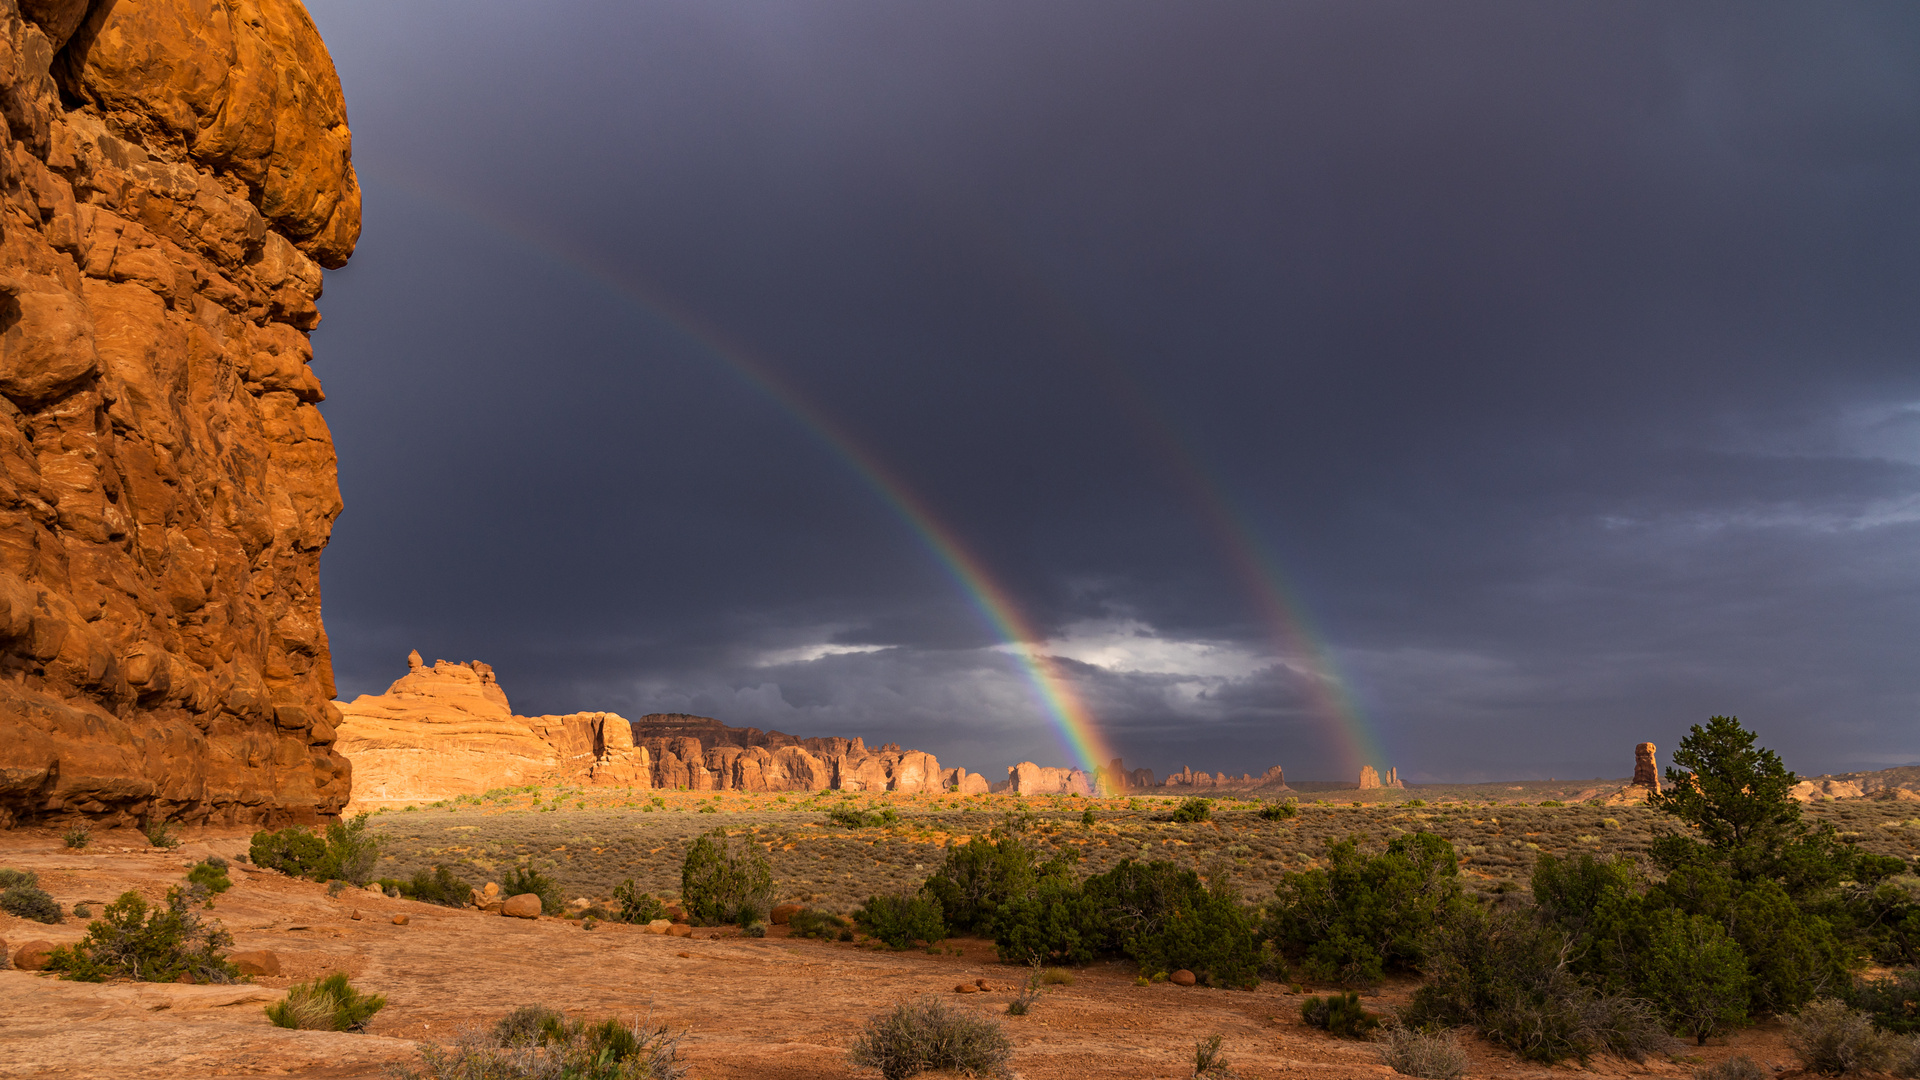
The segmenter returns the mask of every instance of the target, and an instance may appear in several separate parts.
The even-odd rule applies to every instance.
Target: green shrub
[[[64,840],[66,848],[73,850],[80,850],[88,846],[91,840],[90,829],[85,825],[77,825],[65,831]]]
[[[1309,996],[1301,1003],[1301,1015],[1304,1023],[1343,1038],[1358,1039],[1367,1037],[1373,1029],[1379,1026],[1380,1017],[1364,1008],[1356,991],[1327,997]]]
[[[1857,983],[1848,996],[1849,1004],[1868,1012],[1878,1028],[1901,1034],[1914,1034],[1920,1031],[1920,970],[1909,969],[1892,972],[1882,977]]]
[[[1192,1080],[1233,1080],[1237,1075],[1230,1067],[1222,1052],[1223,1036],[1217,1032],[1197,1040],[1194,1047]]]
[[[679,1080],[688,1070],[678,1063],[678,1044],[684,1036],[643,1022],[628,1024],[613,1019],[597,1022],[569,1021],[558,1011],[540,1005],[516,1009],[489,1031],[466,1029],[451,1047],[428,1043],[420,1045],[421,1067],[395,1070],[401,1080]]]
[[[804,909],[790,916],[789,924],[790,936],[830,940],[851,941],[853,937],[852,925],[850,921],[841,916],[811,909]]]
[[[696,838],[683,863],[681,896],[690,918],[703,925],[730,923],[741,925],[766,920],[773,888],[770,862],[765,853],[750,837],[742,840],[737,849],[730,846],[724,829]]]
[[[898,813],[890,807],[879,810],[863,810],[850,806],[841,806],[829,811],[828,816],[832,823],[849,828],[863,828],[880,827],[893,824],[898,820]]]
[[[431,870],[416,871],[409,881],[396,883],[400,895],[409,899],[448,907],[459,908],[469,905],[473,891],[472,887],[444,865],[436,863]]]
[[[870,896],[864,906],[854,912],[853,919],[861,929],[895,949],[906,949],[917,941],[932,944],[944,940],[947,934],[938,901],[926,896],[911,896],[893,894]]]
[[[929,1070],[945,1069],[977,1076],[1008,1077],[1013,1044],[996,1021],[955,1011],[934,998],[916,1002],[899,1004],[890,1012],[871,1017],[851,1048],[849,1058],[853,1067],[879,1070],[883,1080],[901,1080]]]
[[[1186,967],[1201,981],[1213,986],[1244,987],[1257,983],[1259,952],[1251,916],[1220,877],[1212,886],[1202,882],[1196,873],[1167,862],[1141,863],[1128,859],[1078,885],[1061,872],[1040,878],[1030,892],[1007,903],[995,918],[995,939],[1003,958],[1084,963],[1102,956],[1122,955],[1134,961],[1143,974],[1162,974]]]
[[[921,890],[939,902],[944,918],[950,929],[962,932],[993,932],[999,909],[1015,898],[1027,896],[1043,877],[1066,875],[1073,864],[1074,855],[1064,855],[1042,862],[1037,852],[1010,829],[999,829],[990,836],[974,837],[964,844],[948,844],[943,866],[924,882]]]
[[[1596,993],[1561,960],[1569,945],[1565,934],[1518,911],[1463,904],[1430,930],[1424,948],[1425,983],[1417,989],[1403,1019],[1419,1028],[1468,1026],[1526,1059],[1550,1063],[1570,1058],[1584,1059],[1605,1050],[1637,1061],[1665,1040],[1654,1011],[1633,999]]]
[[[37,887],[38,882],[37,875],[32,872],[15,870],[8,868],[0,868],[0,889],[6,889],[18,886]]]
[[[567,1020],[561,1011],[542,1005],[518,1007],[495,1023],[492,1033],[495,1044],[502,1047],[530,1047],[566,1039]]]
[[[344,971],[291,986],[285,998],[266,1006],[266,1015],[275,1026],[292,1029],[336,1031],[364,1031],[367,1024],[387,1003],[384,995],[362,993],[352,988]]]
[[[666,909],[663,903],[649,894],[638,890],[632,878],[628,878],[623,885],[616,886],[613,891],[616,910],[611,917],[616,921],[632,924],[645,924],[657,919],[666,918]]]
[[[327,849],[325,841],[308,830],[297,827],[289,827],[275,832],[257,831],[251,839],[248,857],[253,865],[295,877],[316,878],[325,864]]]
[[[1277,800],[1263,804],[1256,813],[1264,820],[1275,821],[1291,819],[1297,816],[1299,812],[1297,800],[1290,798],[1285,800]]]
[[[1749,1056],[1743,1054],[1722,1061],[1704,1069],[1696,1071],[1694,1080],[1773,1080],[1774,1075],[1773,1071],[1760,1064]]]
[[[1097,820],[1093,810],[1090,808],[1084,810],[1081,816],[1080,822],[1083,827],[1090,828],[1097,824]]]
[[[197,983],[230,983],[239,971],[224,958],[233,938],[217,923],[204,923],[197,910],[208,895],[197,885],[170,889],[164,906],[151,907],[137,892],[128,891],[105,908],[102,919],[92,923],[81,942],[54,950],[47,969],[61,973],[63,978],[97,983],[118,977],[150,982],[174,982],[184,978]]]
[[[1203,822],[1211,820],[1212,800],[1198,797],[1188,797],[1176,808],[1171,817],[1172,822],[1186,824]]]
[[[343,880],[362,888],[371,882],[379,857],[380,839],[368,832],[368,814],[362,813],[345,822],[336,821],[329,824],[326,829],[322,862],[313,875],[316,880]]]
[[[1745,1022],[1748,997],[1746,960],[1737,944],[1711,919],[1670,909],[1655,913],[1649,930],[1646,953],[1641,961],[1640,986],[1663,1012],[1670,1030],[1695,1036],[1699,1045],[1704,1045],[1708,1037]]]
[[[141,829],[152,847],[170,850],[178,847],[181,843],[171,824],[163,819],[152,819]]]
[[[61,907],[48,893],[38,887],[32,874],[23,875],[28,879],[28,883],[10,885],[0,892],[0,910],[15,916],[48,924],[62,923],[64,917]]]
[[[1353,838],[1329,845],[1326,868],[1283,874],[1262,931],[1284,958],[1301,966],[1312,980],[1351,985],[1378,983],[1388,968],[1411,969],[1420,964],[1424,935],[1462,903],[1455,850],[1447,840],[1421,831],[1393,838],[1380,856],[1365,857]]]
[[[562,913],[566,907],[559,884],[539,871],[530,863],[508,870],[501,882],[501,893],[504,898],[532,893],[540,898],[542,915],[556,916]]]
[[[226,891],[233,886],[228,874],[228,867],[225,860],[216,855],[193,866],[185,877],[188,882],[205,888],[209,893],[217,895]]]
[[[1377,1044],[1382,1062],[1398,1073],[1430,1080],[1456,1080],[1465,1073],[1468,1062],[1467,1055],[1453,1034],[1444,1032],[1426,1032],[1397,1023],[1389,1023],[1383,1029]]]
[[[1809,1003],[1796,1014],[1785,1019],[1787,1042],[1808,1070],[1825,1075],[1836,1075],[1864,1071],[1884,1071],[1897,1064],[1903,1055],[1905,1040],[1874,1028],[1870,1015],[1833,998],[1822,998]]]

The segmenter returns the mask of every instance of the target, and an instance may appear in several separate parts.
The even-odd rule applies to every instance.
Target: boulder
[[[394,926],[406,926],[409,922],[409,916],[404,913],[398,913],[393,915],[391,921]]]
[[[668,934],[674,924],[668,919],[655,919],[645,925],[644,932],[649,934],[662,935]]]
[[[955,992],[963,994],[970,994],[979,992],[979,988],[972,984],[962,983],[956,985]]]
[[[524,893],[510,897],[503,902],[500,912],[503,916],[527,919],[537,918],[541,913],[542,907],[540,895],[532,893]]]
[[[500,892],[500,887],[498,883],[489,881],[484,886],[482,890],[483,895],[489,899],[499,896]]]
[[[25,942],[16,948],[12,957],[13,966],[19,970],[34,971],[43,970],[48,962],[55,947],[51,942],[37,939]]]
[[[692,937],[693,929],[690,925],[683,923],[670,923],[667,929],[666,933],[671,936],[678,937]]]
[[[803,906],[798,904],[782,904],[772,908],[769,915],[770,922],[774,925],[786,925],[790,924],[792,916],[803,910]]]
[[[243,975],[275,977],[281,975],[281,966],[277,953],[270,950],[249,950],[229,954],[228,958],[239,970]]]
[[[365,891],[378,895],[385,895],[385,888],[377,882],[372,882],[365,886]]]
[[[1185,987],[1195,986],[1197,980],[1194,973],[1186,969],[1178,969],[1171,973],[1168,978],[1173,984]]]

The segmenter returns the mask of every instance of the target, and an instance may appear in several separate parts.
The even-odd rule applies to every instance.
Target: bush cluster
[[[458,908],[468,906],[474,889],[444,864],[436,864],[429,870],[416,871],[409,880],[382,878],[379,882],[389,894],[436,905]]]
[[[716,830],[695,840],[683,861],[681,899],[691,919],[702,925],[729,923],[745,926],[763,922],[768,914],[773,887],[770,863],[764,851],[751,838],[743,838],[737,847],[730,845],[725,830]]]
[[[510,870],[502,877],[501,890],[503,896],[509,897],[527,894],[537,895],[540,899],[542,915],[559,916],[565,909],[565,901],[558,883],[541,872],[529,862]]]
[[[840,806],[829,811],[828,816],[832,823],[849,828],[864,828],[881,827],[897,823],[898,813],[891,807],[878,810],[863,810],[850,806]]]
[[[379,858],[380,840],[368,832],[368,815],[363,813],[346,822],[333,822],[327,826],[323,837],[303,828],[290,827],[274,832],[263,830],[254,834],[249,849],[249,861],[258,866],[317,881],[345,881],[356,886],[365,886],[373,881],[373,874]]]
[[[570,1021],[555,1008],[531,1006],[513,1010],[490,1030],[467,1030],[450,1047],[429,1043],[420,1045],[420,1067],[395,1070],[401,1080],[679,1080],[688,1070],[677,1061],[679,1044],[684,1035],[640,1020],[630,1024],[612,1018],[600,1022]]]
[[[811,938],[822,940],[852,941],[854,936],[851,922],[842,916],[812,909],[804,909],[790,916],[789,924],[790,936]]]
[[[31,872],[0,868],[0,910],[15,916],[49,924],[60,923],[64,917],[60,907],[50,894],[39,888],[37,876]]]
[[[200,886],[213,896],[223,893],[233,886],[228,873],[228,864],[225,859],[216,854],[191,867],[185,879],[191,884]]]
[[[1430,1080],[1456,1080],[1465,1073],[1469,1059],[1457,1040],[1451,1033],[1425,1031],[1396,1023],[1385,1025],[1381,1031],[1378,1046],[1382,1062],[1398,1073]]]
[[[849,1057],[854,1067],[877,1069],[884,1080],[901,1080],[929,1070],[944,1069],[972,1076],[1009,1077],[1008,1062],[1012,1053],[1011,1041],[996,1021],[954,1010],[932,997],[922,1001],[898,1004],[892,1011],[870,1018],[852,1046]]]
[[[663,902],[638,889],[631,877],[621,885],[615,887],[613,893],[616,909],[611,916],[614,921],[632,924],[644,924],[668,916]]]
[[[895,949],[907,949],[917,942],[930,945],[946,939],[947,931],[939,901],[924,895],[887,894],[870,897],[864,905],[854,912],[853,920],[865,932]]]
[[[1327,1031],[1339,1037],[1354,1039],[1366,1038],[1380,1023],[1380,1016],[1365,1009],[1357,992],[1348,992],[1327,997],[1309,996],[1303,1000],[1300,1011],[1303,1021],[1310,1026]]]
[[[335,973],[291,986],[285,998],[266,1006],[266,1015],[275,1026],[292,1029],[336,1031],[364,1031],[367,1024],[387,1003],[384,995],[363,993],[351,987],[348,976],[343,972]]]
[[[152,982],[228,983],[239,973],[226,959],[226,951],[233,938],[217,923],[207,924],[198,913],[208,894],[198,884],[170,889],[163,906],[151,906],[136,892],[128,891],[106,907],[102,919],[93,922],[81,942],[54,950],[47,967],[68,979],[98,983],[116,977]]]
[[[1184,800],[1172,813],[1171,820],[1176,823],[1188,824],[1209,821],[1211,817],[1212,800],[1199,797],[1191,797]]]
[[[1284,874],[1262,930],[1279,953],[1312,980],[1352,986],[1378,982],[1389,969],[1413,970],[1421,963],[1424,940],[1438,925],[1456,916],[1462,905],[1457,856],[1450,842],[1430,833],[1418,832],[1395,837],[1380,856],[1365,856],[1352,838],[1329,845],[1324,868]]]

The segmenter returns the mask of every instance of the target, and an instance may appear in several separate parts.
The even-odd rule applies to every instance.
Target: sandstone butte
[[[163,816],[193,822],[310,822],[337,813],[349,797],[349,763],[333,747],[337,721],[328,640],[321,622],[318,563],[341,505],[331,435],[316,406],[324,394],[309,365],[323,270],[344,265],[360,233],[360,202],[341,87],[315,26],[298,0],[0,0],[0,357],[0,824],[79,817],[121,822]]]

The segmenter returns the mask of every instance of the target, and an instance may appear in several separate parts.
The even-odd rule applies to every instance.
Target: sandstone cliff
[[[352,811],[432,801],[505,787],[560,781],[649,787],[651,768],[646,750],[634,747],[628,722],[612,713],[588,713],[528,718],[515,715],[490,666],[482,662],[424,664],[417,651],[408,656],[409,671],[381,695],[365,695],[337,705],[342,716],[335,747],[353,763]]]
[[[333,673],[320,611],[318,563],[340,505],[320,385],[308,366],[324,267],[342,266],[358,238],[360,205],[341,88],[315,27],[297,0],[0,0],[0,436],[0,823],[59,818],[308,821],[337,812],[348,797],[348,762],[334,751]]]

